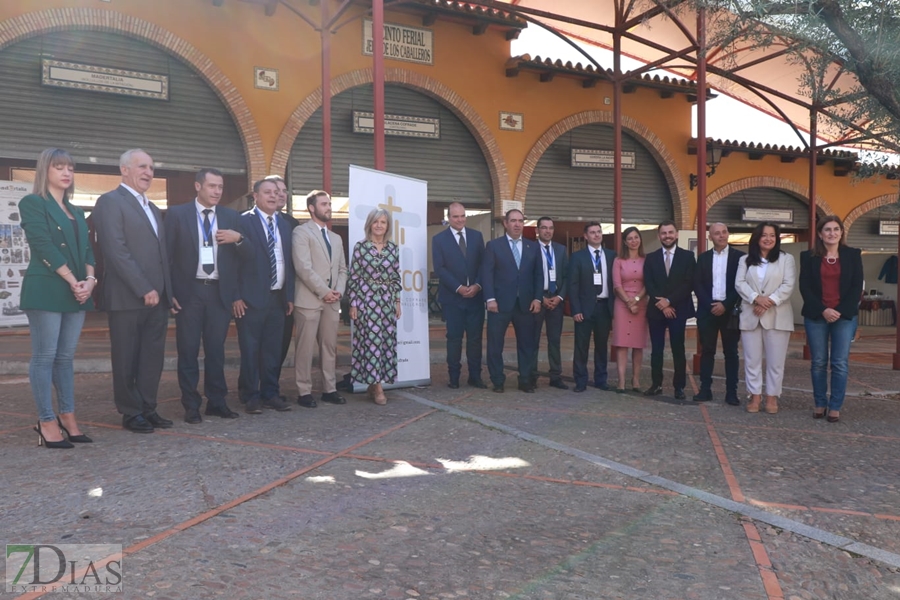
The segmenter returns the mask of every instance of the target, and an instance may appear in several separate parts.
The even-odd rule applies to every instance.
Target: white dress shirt
[[[275,241],[274,250],[276,261],[276,281],[270,290],[278,290],[282,289],[285,281],[284,264],[284,258],[280,234],[278,226],[278,218],[277,213],[273,213],[273,229],[275,233]],[[267,241],[269,240],[268,216],[257,207],[256,212],[260,219]]]
[[[212,273],[208,274],[203,270],[202,249],[205,245],[204,216],[203,211],[208,208],[204,206],[195,199],[195,205],[197,212],[197,226],[200,251],[198,254],[198,264],[196,274],[197,279],[203,279],[218,280],[219,276],[217,268],[218,264],[217,260],[218,244],[216,240],[216,233],[218,229],[215,205],[209,208],[210,212],[209,217],[211,225],[210,238],[210,243],[213,249],[214,263],[214,268]]]
[[[606,263],[604,253],[602,246],[596,247],[588,246],[592,263],[596,272],[600,274],[603,284],[601,293],[597,295],[597,299],[608,299],[610,290],[606,284],[607,280],[605,275]],[[595,261],[596,256],[595,251],[600,250],[599,259],[599,268]]]
[[[149,207],[149,200],[143,195],[124,183],[121,183],[122,187],[126,188],[138,201],[142,209],[148,218],[156,235],[159,236],[158,231],[158,225],[153,213]]]
[[[712,276],[712,297],[713,301],[720,302],[724,301],[726,297],[726,290],[727,272],[729,249],[727,244],[724,249],[720,252],[713,249]]]

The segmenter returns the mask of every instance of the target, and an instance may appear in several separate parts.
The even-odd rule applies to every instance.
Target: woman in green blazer
[[[73,448],[72,442],[84,443],[93,441],[80,431],[74,415],[74,354],[84,321],[85,311],[92,308],[91,294],[97,281],[94,275],[94,259],[84,212],[69,202],[74,188],[74,161],[67,151],[48,148],[40,154],[36,167],[33,193],[26,196],[18,203],[22,224],[31,253],[31,259],[23,281],[20,305],[28,317],[32,347],[29,377],[40,419],[35,429],[39,434],[39,444],[51,448]],[[52,389],[56,387],[59,416],[54,415],[52,403]]]

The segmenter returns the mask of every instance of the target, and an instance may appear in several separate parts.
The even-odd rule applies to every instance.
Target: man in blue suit
[[[534,336],[534,316],[541,308],[543,274],[539,248],[536,242],[523,239],[524,215],[520,210],[510,209],[504,219],[505,235],[487,243],[482,264],[481,278],[487,310],[487,361],[494,392],[500,393],[504,392],[505,376],[503,365],[503,349],[507,327],[512,322],[516,335],[519,389],[527,393],[533,393],[535,389],[531,382]]]
[[[695,260],[693,252],[677,247],[678,231],[674,221],[663,221],[658,228],[658,236],[662,247],[646,256],[643,270],[645,286],[649,300],[647,316],[651,341],[651,369],[652,385],[644,393],[645,397],[662,394],[663,368],[663,357],[665,345],[665,334],[668,329],[674,369],[673,382],[675,399],[682,400],[686,398],[684,391],[686,383],[685,335],[686,321],[695,315],[692,295]]]
[[[432,241],[432,256],[433,268],[439,280],[438,296],[446,324],[448,379],[451,390],[459,388],[463,336],[466,336],[466,353],[468,368],[468,385],[478,388],[486,388],[481,377],[483,327],[485,316],[480,271],[484,249],[483,237],[479,231],[465,227],[466,215],[464,206],[456,201],[448,207],[449,228],[435,235]]]
[[[255,206],[241,215],[241,228],[245,237],[243,244],[247,246],[241,254],[238,275],[238,298],[233,304],[233,313],[237,323],[241,362],[239,381],[240,399],[246,403],[245,411],[249,414],[260,414],[263,407],[284,411],[291,409],[280,394],[278,375],[285,316],[293,313],[294,283],[290,225],[278,214],[278,188],[275,181],[265,179],[255,182],[253,190]]]
[[[198,391],[199,373],[198,356],[202,340],[204,351],[204,392],[208,400],[205,414],[231,419],[239,416],[226,405],[227,385],[224,372],[225,343],[231,319],[233,302],[238,299],[237,278],[238,261],[243,239],[240,229],[240,215],[234,210],[218,206],[222,196],[224,179],[220,170],[206,168],[199,171],[195,179],[196,198],[193,202],[171,207],[166,214],[166,242],[173,289],[173,309],[175,313],[178,360],[177,370],[186,422],[194,425],[202,421],[199,410],[203,400]]]
[[[567,292],[567,281],[568,259],[566,247],[552,240],[554,233],[554,224],[552,218],[544,216],[538,219],[537,224],[538,241],[540,245],[543,277],[543,294],[541,310],[535,315],[535,339],[533,351],[532,376],[532,386],[536,387],[537,377],[537,366],[541,335],[543,326],[546,321],[550,387],[566,390],[568,386],[561,380],[561,335],[563,323],[564,303]]]
[[[593,221],[585,225],[584,232],[587,245],[572,255],[569,262],[568,290],[575,331],[573,362],[574,391],[580,393],[586,390],[588,379],[587,365],[592,335],[594,340],[594,387],[603,390],[609,390],[608,379],[608,340],[612,327],[613,311],[612,266],[617,254],[602,247],[602,227],[599,222]]]

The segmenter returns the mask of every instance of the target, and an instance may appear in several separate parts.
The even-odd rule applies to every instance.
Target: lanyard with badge
[[[592,262],[594,266],[593,280],[593,284],[601,286],[603,285],[603,276],[601,271],[602,255],[602,250],[592,258]],[[595,249],[595,254],[597,251]]]
[[[199,212],[197,212],[198,221],[203,233],[203,244],[200,250],[201,265],[215,265],[214,255],[213,238],[212,233],[216,218],[215,212],[213,212],[213,216],[209,224],[208,228],[201,217]]]
[[[553,252],[549,249],[547,245],[543,246],[547,264],[548,282],[556,282],[557,279],[556,274],[556,270],[554,264],[553,256]]]

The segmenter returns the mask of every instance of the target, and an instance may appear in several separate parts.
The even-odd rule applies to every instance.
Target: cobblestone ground
[[[548,388],[543,378],[535,395],[516,392],[513,372],[504,395],[471,388],[447,389],[443,365],[433,364],[431,387],[390,391],[384,408],[349,393],[347,405],[249,415],[230,421],[209,417],[198,425],[184,424],[175,372],[163,373],[160,413],[176,421],[173,429],[142,436],[122,430],[111,400],[109,373],[77,374],[77,415],[96,443],[53,452],[36,446],[35,411],[26,376],[0,376],[0,543],[111,543],[123,545],[124,598],[331,599],[750,599],[900,599],[900,404],[900,377],[877,360],[853,362],[851,393],[838,424],[811,419],[808,364],[791,357],[785,394],[778,415],[750,414],[720,401],[701,404],[588,389],[583,395]],[[288,398],[295,396],[289,368],[281,381]],[[238,372],[229,368],[228,381],[235,384]]]

